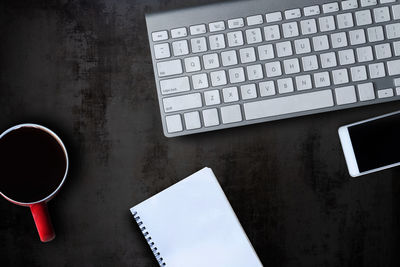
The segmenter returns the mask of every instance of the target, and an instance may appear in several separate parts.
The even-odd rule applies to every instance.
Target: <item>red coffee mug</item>
[[[17,200],[12,199],[0,191],[0,195],[1,195],[7,200],[15,204],[22,206],[30,207],[31,212],[33,216],[40,239],[43,242],[47,242],[52,240],[55,238],[55,234],[53,226],[49,215],[47,206],[47,202],[53,198],[60,189],[64,183],[68,171],[69,163],[67,151],[63,143],[59,137],[55,133],[49,129],[43,126],[29,123],[30,124],[21,124],[10,128],[4,132],[0,136],[0,140],[5,136],[11,132],[21,128],[22,127],[35,128],[43,131],[47,133],[53,137],[58,143],[62,149],[64,154],[65,160],[65,172],[63,177],[57,188],[50,194],[46,197],[40,200],[33,202],[21,202]]]

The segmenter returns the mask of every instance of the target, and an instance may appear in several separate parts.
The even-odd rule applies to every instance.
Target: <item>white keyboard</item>
[[[400,3],[395,0],[349,0],[336,2],[316,0],[276,0],[223,3],[147,15],[146,19],[164,132],[167,137],[171,137],[227,128],[304,115],[391,101],[400,100]]]

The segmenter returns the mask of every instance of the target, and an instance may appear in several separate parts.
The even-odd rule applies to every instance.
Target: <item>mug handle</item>
[[[38,233],[42,242],[48,242],[54,239],[55,237],[55,232],[49,215],[47,206],[46,202],[41,202],[34,204],[30,205],[30,209],[34,219]]]

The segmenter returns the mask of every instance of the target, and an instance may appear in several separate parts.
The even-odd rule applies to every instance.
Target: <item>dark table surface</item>
[[[49,127],[62,137],[69,151],[71,164],[68,179],[61,192],[48,204],[57,234],[55,241],[44,244],[39,241],[29,209],[13,205],[0,198],[0,266],[158,266],[129,212],[129,208],[205,166],[213,169],[262,262],[267,266],[400,266],[399,250],[400,246],[400,168],[392,169],[355,179],[349,178],[336,130],[341,125],[399,109],[399,103],[391,103],[328,113],[172,139],[163,137],[147,38],[144,13],[208,2],[204,0],[181,1],[177,0],[61,1],[1,1],[0,9],[0,132],[13,125],[25,122],[35,122]]]

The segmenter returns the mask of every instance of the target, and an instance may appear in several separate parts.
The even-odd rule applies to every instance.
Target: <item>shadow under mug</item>
[[[53,192],[42,199],[32,202],[22,202],[13,199],[9,197],[0,191],[0,195],[1,195],[7,200],[17,205],[29,207],[33,216],[40,239],[43,242],[47,242],[53,240],[55,237],[55,232],[48,212],[47,203],[49,201],[55,196],[62,186],[66,178],[69,166],[69,161],[67,151],[63,143],[59,137],[55,133],[49,129],[43,126],[36,124],[28,123],[20,124],[12,127],[3,132],[0,136],[0,140],[5,136],[13,131],[14,131],[23,127],[31,128],[35,128],[43,131],[47,133],[53,137],[58,143],[62,149],[64,154],[65,160],[65,170],[64,175],[61,181]]]

